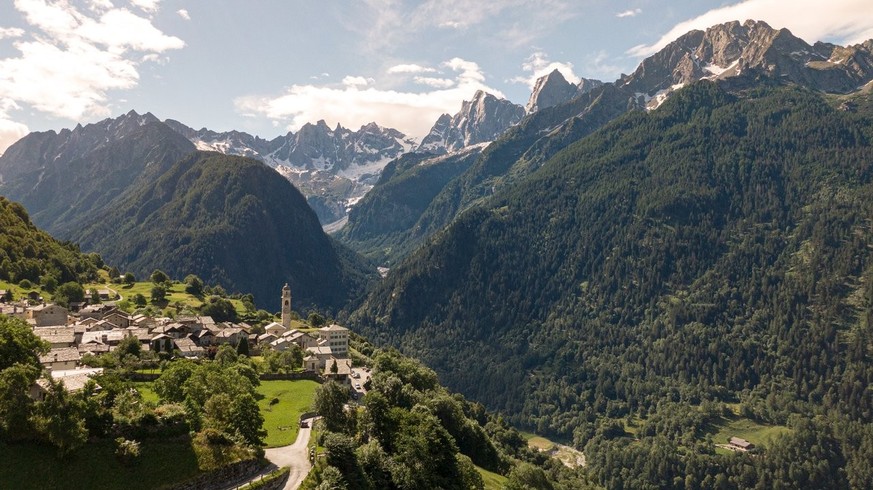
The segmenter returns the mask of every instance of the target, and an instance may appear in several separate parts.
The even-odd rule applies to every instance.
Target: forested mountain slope
[[[68,282],[83,282],[96,279],[99,257],[86,256],[79,251],[78,247],[72,244],[59,242],[43,231],[33,225],[27,212],[19,203],[10,201],[0,195],[0,273],[0,281],[9,281],[17,284],[26,279],[34,284],[50,282],[56,286]]]
[[[763,88],[736,97],[707,81],[678,92],[657,111],[630,113],[556,155],[537,173],[463,213],[453,225],[391,272],[353,316],[353,324],[371,338],[399,346],[434,367],[448,385],[511,415],[515,422],[585,443],[597,418],[646,414],[664,400],[739,400],[762,417],[783,418],[793,410],[807,413],[833,411],[853,420],[873,421],[871,346],[873,335],[873,232],[870,221],[873,210],[873,124],[868,113],[835,110],[822,95],[799,88]]]
[[[144,277],[158,268],[175,278],[194,273],[210,284],[220,284],[228,290],[254,293],[257,304],[278,308],[279,297],[277,293],[286,281],[292,287],[295,308],[315,305],[337,309],[362,290],[368,274],[360,258],[326,236],[304,197],[282,176],[256,160],[208,152],[194,152],[178,162],[152,182],[144,183],[114,206],[93,217],[91,224],[72,233],[72,238],[87,250],[98,250],[110,262]]]
[[[20,202],[27,208],[36,224],[56,236],[66,239],[83,226],[98,212],[114,203],[139,185],[138,180],[149,182],[155,179],[181,158],[194,150],[193,144],[160,122],[151,114],[140,115],[132,111],[126,115],[73,129],[30,134],[13,145],[0,158],[0,194]]]

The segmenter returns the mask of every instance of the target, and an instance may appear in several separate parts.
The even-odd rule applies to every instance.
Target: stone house
[[[66,347],[53,349],[46,354],[40,357],[40,363],[45,367],[53,371],[70,370],[75,369],[80,359],[79,350],[75,347]]]
[[[336,358],[344,358],[348,356],[349,329],[333,324],[332,325],[319,329],[317,333],[320,339],[328,344]]]
[[[52,304],[46,304],[33,307],[27,309],[27,322],[36,327],[59,326],[67,325],[68,314],[68,310],[58,305]]]

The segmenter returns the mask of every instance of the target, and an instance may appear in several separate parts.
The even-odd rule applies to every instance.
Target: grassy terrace
[[[81,488],[86,489],[114,488],[132,490],[157,488],[179,482],[195,476],[199,473],[197,461],[189,439],[183,438],[175,441],[160,441],[148,440],[143,443],[141,456],[133,465],[125,466],[115,457],[115,444],[111,441],[90,442],[66,459],[57,460],[55,448],[30,443],[22,444],[8,444],[0,441],[0,470],[4,488],[19,489]]]
[[[257,402],[264,419],[264,428],[267,432],[265,443],[267,447],[277,447],[291,444],[295,441],[299,428],[298,424],[300,415],[309,410],[313,403],[315,393],[318,383],[307,380],[297,381],[262,381],[257,390],[258,394],[264,396]],[[278,403],[272,403],[277,399]]]
[[[740,417],[731,417],[733,418],[723,419],[714,427],[715,431],[712,437],[714,444],[726,444],[731,437],[739,437],[747,440],[760,447],[766,447],[778,436],[790,432],[790,429],[784,426],[772,426],[762,425],[749,419]],[[730,453],[730,450],[722,448],[716,448],[717,452],[724,454]]]
[[[256,390],[259,396],[258,404],[264,420],[264,428],[267,432],[265,443],[267,447],[278,447],[292,444],[296,439],[299,429],[298,425],[300,415],[311,409],[318,383],[307,380],[289,381],[279,380],[277,381],[262,381],[260,386]],[[158,395],[153,391],[152,382],[137,382],[133,384],[145,401],[157,404],[159,400]]]

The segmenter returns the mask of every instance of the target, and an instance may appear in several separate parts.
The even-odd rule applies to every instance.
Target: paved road
[[[314,418],[305,419],[308,427],[299,429],[298,435],[296,440],[292,445],[276,448],[266,449],[266,458],[278,467],[290,467],[289,477],[284,488],[286,490],[296,490],[308,474],[311,468],[308,452],[308,445]]]

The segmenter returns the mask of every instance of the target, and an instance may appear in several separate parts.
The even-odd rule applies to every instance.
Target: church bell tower
[[[282,289],[282,295],[281,324],[285,327],[286,331],[290,330],[291,320],[291,291],[289,285],[286,283]]]

